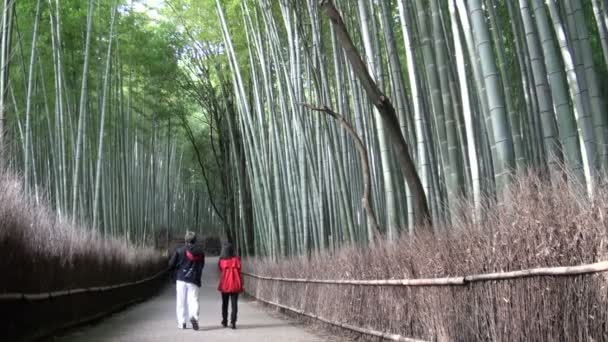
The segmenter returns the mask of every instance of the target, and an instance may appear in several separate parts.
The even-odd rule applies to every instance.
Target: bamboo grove
[[[2,0],[0,47],[0,97],[3,164],[19,172],[34,199],[49,201],[64,219],[84,221],[105,234],[122,235],[141,244],[188,228],[203,231],[222,229],[229,240],[235,240],[242,253],[280,257],[338,248],[345,244],[366,245],[381,235],[389,240],[424,231],[439,234],[453,221],[453,211],[470,207],[472,219],[486,215],[484,203],[497,201],[516,173],[534,172],[549,180],[564,178],[593,197],[608,165],[608,117],[605,104],[608,67],[608,3],[598,0],[321,0],[164,0],[155,20],[133,8],[149,1],[97,0]]]
[[[435,234],[450,224],[451,212],[467,201],[478,216],[485,201],[498,199],[514,174],[533,170],[549,180],[565,177],[592,197],[608,163],[606,95],[608,5],[605,1],[557,0],[498,1],[494,0],[359,0],[243,1],[237,7],[215,0],[238,116],[237,124],[244,147],[247,177],[239,177],[237,182],[250,182],[251,193],[239,193],[239,205],[252,201],[253,228],[241,221],[238,231],[254,230],[253,239],[238,238],[241,244],[254,244],[256,253],[275,257],[290,254],[301,254],[349,244],[367,244],[380,232],[389,239],[424,229],[416,224],[415,200],[399,162],[392,127],[383,122],[376,99],[366,96],[366,82],[360,78],[349,54],[358,53],[375,84],[390,99],[398,117],[397,125],[412,157],[430,209]],[[368,150],[371,185],[371,205],[378,219],[379,232],[374,229],[361,202],[365,180],[354,139],[329,113],[338,114],[350,123]],[[338,12],[354,45],[354,49],[344,48],[344,37],[333,23],[332,7]]]
[[[189,157],[176,114],[184,111],[185,106],[179,104],[169,75],[176,74],[178,41],[173,38],[174,27],[151,22],[146,16],[133,10],[133,2],[113,1],[6,0],[2,2],[1,64],[0,105],[2,116],[3,162],[7,168],[20,172],[27,190],[36,201],[47,201],[57,211],[61,219],[81,222],[107,235],[122,236],[128,241],[140,245],[164,242],[174,232],[182,232],[186,229],[200,230],[218,225],[217,218],[208,204],[206,194],[197,191],[188,179]]]

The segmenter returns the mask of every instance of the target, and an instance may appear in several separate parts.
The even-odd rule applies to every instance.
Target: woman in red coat
[[[241,271],[241,262],[240,257],[235,256],[233,245],[229,243],[224,243],[219,261],[219,268],[221,272],[221,277],[218,289],[221,293],[222,299],[222,320],[221,324],[225,327],[227,327],[228,308],[228,303],[229,299],[231,303],[231,328],[236,330],[236,325],[238,306],[238,299],[239,293],[243,291]]]

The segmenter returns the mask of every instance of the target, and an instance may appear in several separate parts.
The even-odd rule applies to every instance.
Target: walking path
[[[272,316],[256,302],[249,299],[240,298],[237,326],[236,330],[224,328],[220,325],[221,317],[221,300],[217,287],[219,276],[217,268],[217,258],[207,258],[205,268],[203,272],[203,284],[199,294],[200,312],[199,332],[192,330],[190,324],[186,330],[178,330],[175,315],[175,290],[173,286],[168,286],[160,295],[140,304],[128,308],[92,325],[84,326],[69,332],[64,336],[55,338],[55,341],[68,342],[99,342],[103,341],[124,342],[139,341],[154,342],[167,341],[171,342],[208,341],[245,341],[249,342],[278,341],[300,342],[339,341],[339,338],[329,339],[307,329],[304,325]]]

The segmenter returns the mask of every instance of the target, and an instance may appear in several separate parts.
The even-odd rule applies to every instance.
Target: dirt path
[[[246,341],[250,342],[273,341],[305,342],[320,341],[339,341],[320,336],[303,325],[271,315],[255,301],[239,299],[239,315],[236,330],[223,328],[220,324],[221,318],[221,301],[217,287],[218,279],[217,258],[208,258],[203,277],[203,285],[201,289],[199,298],[200,308],[200,331],[193,331],[189,325],[187,330],[178,330],[175,315],[175,287],[168,287],[158,296],[113,315],[95,324],[78,328],[54,340],[63,342],[102,341],[145,341],[149,342],[164,341],[174,342],[189,341]]]

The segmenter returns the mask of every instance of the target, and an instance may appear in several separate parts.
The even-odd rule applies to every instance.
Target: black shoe
[[[221,324],[225,329],[227,326],[227,321],[222,321]]]
[[[191,318],[190,321],[192,325],[194,331],[195,330],[199,330],[199,326],[197,320],[195,318]]]
[[[236,324],[237,323],[233,322],[231,324],[231,329],[236,329]]]

